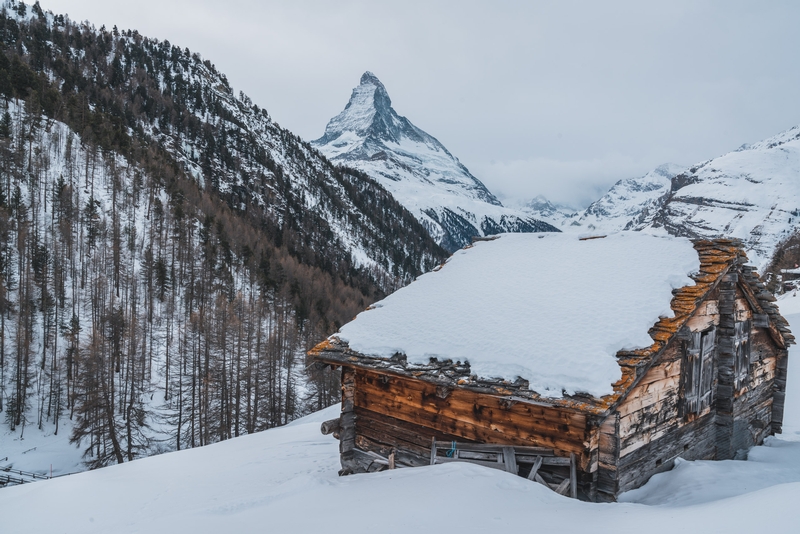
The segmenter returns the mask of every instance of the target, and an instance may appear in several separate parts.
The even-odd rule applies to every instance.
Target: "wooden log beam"
[[[570,484],[570,495],[573,499],[577,499],[577,477],[576,458],[573,452],[570,456],[570,479],[569,477]]]
[[[340,418],[337,418],[325,421],[321,425],[321,434],[326,435],[332,434],[339,431],[340,427]]]

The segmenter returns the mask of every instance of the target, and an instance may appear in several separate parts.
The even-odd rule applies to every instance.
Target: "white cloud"
[[[554,202],[569,205],[576,208],[585,207],[604,193],[621,178],[645,174],[639,170],[646,166],[626,156],[618,154],[611,154],[601,158],[582,160],[562,160],[542,158],[496,162],[475,169],[474,173],[481,176],[486,186],[498,195],[505,204],[514,205],[541,194]]]

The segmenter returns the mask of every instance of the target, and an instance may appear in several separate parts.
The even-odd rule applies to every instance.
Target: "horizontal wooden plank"
[[[546,433],[537,428],[526,425],[524,421],[518,426],[501,422],[489,424],[483,422],[474,422],[462,414],[451,416],[451,412],[438,413],[430,410],[422,410],[415,406],[385,398],[370,397],[359,400],[359,404],[380,413],[391,413],[394,418],[469,440],[479,442],[542,446],[567,452],[584,453],[583,441],[571,436]]]
[[[559,456],[546,457],[525,455],[521,455],[517,454],[516,457],[518,463],[527,463],[534,464],[537,458],[541,458],[542,462],[542,465],[557,466],[570,466],[570,459],[567,457],[557,457]]]
[[[577,411],[529,403],[522,399],[511,399],[493,395],[477,393],[462,389],[456,388],[444,399],[438,395],[436,385],[420,380],[414,380],[403,377],[393,376],[384,381],[379,373],[358,369],[356,375],[357,389],[378,390],[432,407],[448,406],[453,409],[474,412],[474,416],[479,419],[484,412],[490,411],[496,414],[505,412],[531,418],[544,424],[551,423],[554,428],[561,428],[565,425],[578,428],[584,428],[586,423],[586,414]]]
[[[455,436],[451,436],[440,432],[373,412],[357,407],[355,413],[357,417],[356,426],[356,432],[378,442],[407,449],[425,457],[429,455],[432,436],[438,439],[451,438],[451,440],[462,439]]]
[[[504,445],[489,444],[481,443],[470,443],[456,442],[456,448],[459,450],[484,452],[503,453]],[[519,446],[514,446],[516,454],[527,454],[545,456],[554,456],[553,449],[541,447]],[[436,441],[435,446],[439,449],[448,449],[452,447],[453,443],[448,441]]]
[[[521,445],[542,446],[581,454],[585,447],[583,443],[586,436],[584,415],[571,413],[555,415],[548,412],[548,421],[538,416],[544,411],[559,412],[559,410],[542,407],[519,402],[506,408],[502,403],[503,399],[455,389],[445,400],[438,397],[432,384],[419,384],[414,381],[393,377],[385,383],[374,376],[370,378],[360,371],[357,375],[356,402],[358,406],[416,424],[464,437],[472,441]],[[559,418],[563,421],[557,424],[552,421]],[[415,382],[408,388],[410,382]]]

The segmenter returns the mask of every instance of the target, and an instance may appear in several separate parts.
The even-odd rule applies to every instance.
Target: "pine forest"
[[[380,186],[360,172],[334,166],[309,145],[277,124],[244,94],[235,95],[224,75],[196,53],[125,30],[96,28],[10,0],[0,11],[0,422],[19,434],[32,426],[70,433],[71,442],[82,449],[87,466],[94,468],[160,452],[196,447],[277,426],[338,401],[339,387],[335,373],[307,365],[304,351],[371,304],[444,260],[446,255],[414,218]]]

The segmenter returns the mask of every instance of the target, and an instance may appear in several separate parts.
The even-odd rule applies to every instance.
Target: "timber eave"
[[[604,409],[597,404],[598,399],[577,395],[557,399],[542,396],[528,388],[528,382],[522,378],[514,381],[498,379],[485,379],[471,374],[469,364],[447,360],[442,362],[434,360],[429,364],[408,364],[404,355],[398,354],[388,359],[368,356],[351,350],[346,343],[339,340],[334,337],[324,341],[309,351],[308,355],[321,364],[336,367],[340,366],[357,368],[373,372],[424,381],[446,389],[459,389],[502,398],[510,403],[522,402],[538,406],[555,407],[596,416]]]

